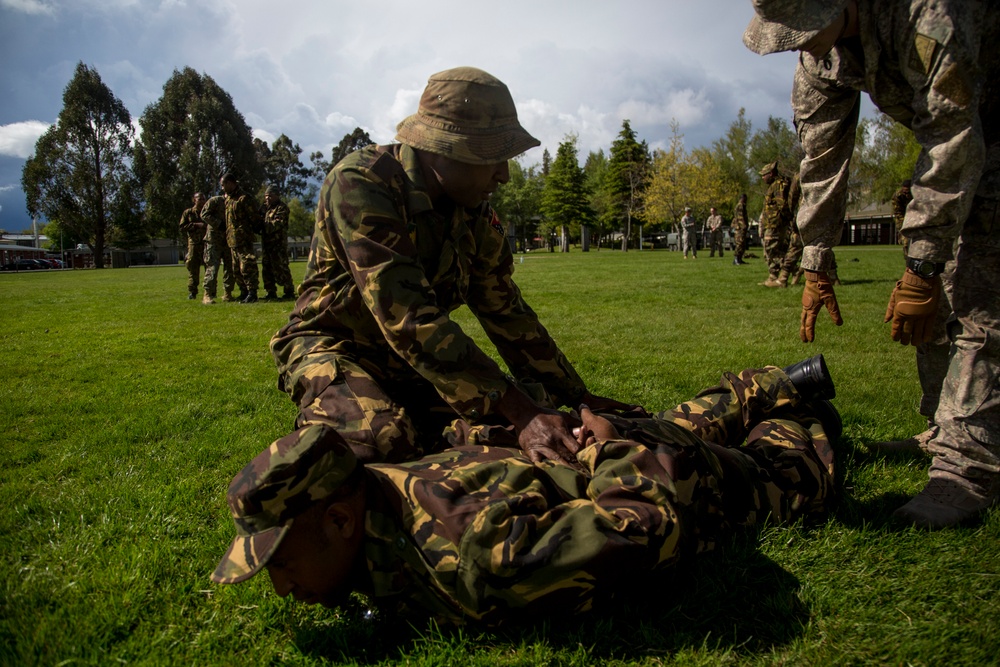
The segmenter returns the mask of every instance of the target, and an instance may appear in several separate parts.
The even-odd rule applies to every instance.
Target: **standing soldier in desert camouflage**
[[[897,243],[903,243],[904,259],[907,255],[909,244],[907,237],[902,234],[902,227],[904,223],[906,211],[909,204],[913,199],[911,191],[912,180],[907,179],[902,183],[900,188],[894,193],[891,199],[892,213],[896,229]]]
[[[909,440],[913,450],[922,444],[933,454],[928,483],[921,493],[895,512],[900,519],[932,529],[968,521],[1000,501],[1000,215],[1000,16],[995,3],[978,0],[753,0],[756,15],[745,32],[743,42],[757,54],[800,50],[791,96],[795,123],[805,156],[801,163],[802,203],[797,220],[805,246],[806,287],[803,294],[799,334],[803,341],[814,341],[816,316],[825,305],[840,324],[839,304],[828,272],[843,228],[862,91],[885,113],[912,130],[921,148],[912,179],[913,200],[906,209],[902,232],[908,243],[906,269],[891,294],[885,316],[893,340],[917,347],[917,363],[923,395],[920,412],[933,421],[929,430]]]
[[[318,202],[315,233],[299,297],[288,323],[272,337],[271,349],[279,370],[279,385],[300,408],[296,425],[327,424],[338,430],[362,462],[408,460],[439,446],[442,429],[459,415],[471,422],[514,424],[521,446],[533,460],[569,460],[578,447],[572,435],[574,420],[552,408],[586,402],[597,410],[622,404],[592,395],[525,300],[513,280],[513,259],[502,223],[487,201],[496,188],[509,180],[508,160],[540,143],[519,125],[514,102],[505,84],[480,69],[460,67],[431,76],[416,112],[397,126],[398,144],[366,147],[345,157],[327,174]],[[509,376],[449,316],[464,303],[474,314],[510,370]]]
[[[200,283],[200,271],[203,264],[205,230],[205,226],[200,214],[201,209],[205,202],[205,196],[200,192],[196,192],[192,198],[193,206],[183,212],[179,224],[179,229],[187,238],[187,252],[185,263],[188,275],[188,300],[197,298],[198,287]]]
[[[212,196],[203,206],[201,216],[206,225],[204,294],[202,303],[209,304],[215,303],[219,269],[221,264],[224,289],[223,302],[232,302],[232,291],[236,282],[232,264],[232,257],[227,238],[225,216],[225,196]]]
[[[289,219],[289,207],[281,200],[277,186],[269,185],[265,192],[265,208],[263,232],[261,236],[262,246],[262,272],[266,299],[277,299],[277,286],[283,287],[285,299],[293,299],[295,290],[289,267],[287,238]]]
[[[688,252],[690,251],[693,259],[697,259],[697,243],[696,220],[692,214],[692,207],[685,207],[683,216],[680,222],[681,232],[681,243],[684,259],[688,259]]]
[[[226,223],[231,236],[230,245],[232,249],[234,269],[238,265],[242,281],[243,297],[240,302],[246,304],[258,302],[258,269],[254,245],[256,231],[260,229],[262,220],[257,204],[252,198],[243,191],[234,175],[227,172],[221,179],[220,184],[225,194]]]
[[[275,592],[311,604],[338,607],[353,589],[364,593],[387,615],[431,615],[441,622],[492,625],[597,610],[614,596],[645,589],[651,578],[722,544],[741,526],[824,518],[834,497],[832,444],[839,437],[840,419],[831,403],[816,399],[833,384],[806,388],[789,373],[772,368],[725,375],[720,385],[673,409],[656,415],[599,416],[582,406],[577,468],[552,462],[535,463],[512,447],[516,439],[507,429],[473,427],[458,419],[449,430],[452,448],[410,463],[361,465],[338,431],[326,425],[309,425],[273,443],[232,479],[227,498],[238,534],[211,577],[216,583],[237,584],[266,568]]]
[[[788,203],[789,179],[781,173],[777,161],[764,166],[759,172],[764,182],[768,187],[760,220],[760,229],[765,259],[768,266],[769,278],[760,284],[767,287],[787,287],[788,272],[783,269],[783,262],[789,247],[791,218]]]
[[[731,225],[731,229],[734,236],[734,265],[742,265],[747,263],[742,259],[747,249],[748,237],[748,229],[749,225],[746,207],[747,197],[745,193],[740,195],[739,199],[735,207],[733,220]]]

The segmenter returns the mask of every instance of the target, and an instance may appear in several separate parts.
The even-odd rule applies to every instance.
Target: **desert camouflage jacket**
[[[199,212],[196,207],[192,207],[183,211],[179,224],[179,230],[188,237],[189,242],[200,244],[204,242],[205,234],[205,227],[199,228],[192,226],[196,223],[201,223],[202,219]]]
[[[723,518],[717,471],[711,470],[713,455],[676,456],[682,447],[642,445],[627,439],[594,443],[579,454],[585,473],[549,461],[534,465],[518,451],[503,447],[459,446],[405,465],[376,464],[368,466],[369,486],[365,550],[378,608],[401,614],[428,614],[447,622],[498,624],[506,619],[557,613],[562,616],[589,610],[595,602],[613,595],[616,589],[633,587],[650,573],[676,563],[680,558],[713,549],[728,526]],[[662,421],[657,427],[671,432],[661,441],[687,443],[702,452],[708,447],[688,430]]]
[[[806,156],[801,164],[802,202],[797,220],[806,247],[801,265],[808,270],[827,270],[833,263],[832,247],[839,241],[847,204],[849,165],[853,150],[860,105],[860,91],[866,91],[879,109],[912,130],[922,149],[913,177],[913,201],[906,212],[903,232],[910,240],[910,256],[937,261],[949,260],[983,171],[985,148],[979,113],[984,81],[999,77],[997,42],[1000,14],[992,3],[979,0],[941,2],[937,0],[869,0],[859,3],[860,36],[837,45],[826,57],[818,60],[802,52],[793,83],[792,102],[795,124]]]
[[[513,258],[499,220],[488,204],[474,209],[435,210],[427,193],[416,153],[406,145],[371,146],[346,157],[327,176],[320,195],[310,255],[299,298],[288,324],[275,334],[270,345],[280,372],[279,384],[297,403],[304,388],[300,385],[309,355],[335,353],[363,360],[372,371],[401,384],[422,376],[459,414],[473,420],[490,413],[510,385],[504,373],[449,316],[451,312],[466,303],[518,381],[541,383],[557,404],[571,402],[585,392],[585,385],[526,302],[513,280]]]
[[[260,228],[261,220],[260,212],[254,200],[240,189],[237,189],[233,196],[225,195],[225,210],[227,229],[227,239],[231,247],[235,247],[253,244],[255,231]]]
[[[287,243],[288,228],[290,211],[288,206],[284,202],[280,201],[273,206],[267,209],[264,214],[264,230],[262,236],[262,241],[270,245],[276,243]]]

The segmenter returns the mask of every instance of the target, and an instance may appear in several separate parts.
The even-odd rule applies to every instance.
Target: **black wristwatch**
[[[936,262],[908,257],[906,263],[906,268],[922,278],[926,279],[930,279],[941,274],[946,264],[942,262]]]

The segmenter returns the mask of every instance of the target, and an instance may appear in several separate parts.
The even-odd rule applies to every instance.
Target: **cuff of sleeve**
[[[953,258],[952,245],[950,244],[943,246],[939,241],[927,239],[915,239],[910,242],[907,253],[908,257],[935,262],[947,262]]]
[[[826,272],[834,268],[836,263],[833,250],[829,248],[814,246],[808,246],[804,248],[801,265],[804,270],[818,272]]]

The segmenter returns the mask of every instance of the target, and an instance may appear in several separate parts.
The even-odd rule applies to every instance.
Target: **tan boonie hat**
[[[257,573],[274,553],[292,524],[294,518],[337,490],[357,466],[355,455],[337,431],[327,425],[311,425],[299,429],[275,442],[259,454],[236,475],[229,486],[227,500],[237,531],[237,536],[211,576],[212,581],[222,584],[232,584],[245,581]]]
[[[515,106],[507,86],[487,72],[471,67],[458,67],[432,75],[420,99],[417,113],[405,118],[397,127],[397,140],[414,148],[442,155],[463,163],[480,165],[504,162],[541,143],[519,125]]]
[[[743,41],[747,48],[756,53],[762,55],[784,51],[797,50],[823,29],[830,25],[844,10],[848,0],[751,0],[755,14],[743,35]]]

